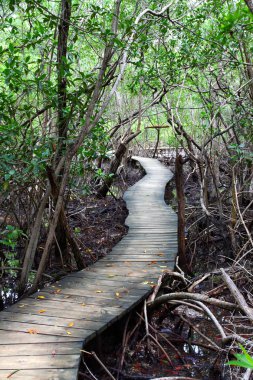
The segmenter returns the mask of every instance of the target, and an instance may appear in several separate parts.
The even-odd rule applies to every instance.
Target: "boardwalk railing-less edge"
[[[164,203],[164,189],[166,184],[172,177],[171,171],[156,160],[148,158],[135,157],[147,172],[144,178],[127,190],[124,196],[129,212],[126,223],[129,227],[129,233],[115,247],[112,252],[89,268],[69,275],[58,282],[18,302],[0,313],[0,379],[47,380],[77,380],[80,357],[80,349],[90,340],[128,312],[149,295],[152,283],[156,281],[161,272],[166,268],[173,268],[177,249],[177,215]]]

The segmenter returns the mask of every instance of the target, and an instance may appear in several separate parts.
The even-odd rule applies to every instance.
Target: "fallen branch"
[[[118,368],[117,377],[118,378],[121,371],[123,367],[125,355],[127,347],[127,344],[129,339],[130,333],[127,332],[128,327],[131,314],[132,313],[130,313],[125,324],[122,341],[122,350],[121,357]]]
[[[250,341],[244,338],[237,334],[231,334],[233,335],[229,335],[222,339],[222,343],[225,344],[226,344],[232,341],[236,341],[244,346],[249,345],[253,348],[253,342]]]
[[[148,299],[148,302],[153,302],[155,299],[159,291],[165,277],[165,273],[162,273],[159,277],[156,285],[155,288],[154,288],[152,293]]]
[[[215,296],[221,293],[226,287],[226,286],[227,285],[224,284],[220,285],[215,288],[214,288],[207,292],[205,294],[209,296],[209,297],[211,296]]]
[[[174,350],[182,362],[182,363],[186,363],[185,362],[179,350],[166,338],[164,336],[161,332],[157,331],[153,326],[149,324],[149,328],[154,332],[154,334],[159,336]],[[137,314],[144,322],[144,318],[138,313]]]
[[[222,267],[221,269],[222,277],[228,288],[231,292],[235,300],[239,306],[242,312],[243,311],[245,313],[252,323],[253,321],[253,313],[252,308],[249,307],[245,299],[231,278],[225,271]]]
[[[155,299],[152,303],[148,303],[148,306],[152,308],[156,307],[169,301],[178,300],[189,300],[198,301],[206,303],[222,308],[230,310],[240,309],[239,308],[236,304],[224,301],[209,297],[203,294],[197,293],[178,292],[176,293],[172,293],[164,295],[161,296]]]
[[[169,270],[166,270],[159,276],[157,284],[154,289],[148,300],[148,303],[150,303],[154,301],[163,283],[167,277],[176,277],[174,278],[181,280],[186,286],[187,284],[187,282],[183,274],[176,272],[174,272],[168,269]]]
[[[211,273],[208,273],[206,274],[202,277],[191,284],[191,285],[187,290],[188,292],[192,292],[194,288],[202,282],[211,275],[209,274]]]
[[[173,369],[174,367],[174,366],[171,359],[170,358],[165,350],[154,336],[149,333],[149,335],[148,335],[153,341],[160,349],[163,353],[167,360]]]
[[[224,338],[225,340],[226,336],[225,332],[223,328],[217,319],[207,306],[202,303],[203,302],[197,301],[193,301],[197,303],[197,305],[201,306],[206,313],[213,322],[214,323],[216,327],[219,331],[222,337],[223,340]]]
[[[204,339],[210,344],[212,345],[212,349],[213,347],[216,351],[220,351],[221,349],[218,345],[205,335],[192,323],[188,320],[186,319],[181,315],[180,314],[180,318],[186,323],[194,330]]]

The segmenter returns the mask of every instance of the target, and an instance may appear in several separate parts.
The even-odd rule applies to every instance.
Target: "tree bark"
[[[253,321],[253,309],[249,307],[245,299],[233,281],[223,268],[221,268],[221,271],[223,280],[227,286],[234,298],[236,302],[240,308],[250,320],[252,324]]]
[[[69,25],[71,14],[71,0],[62,0],[61,5],[61,16],[59,25],[58,30],[58,41],[57,60],[58,82],[58,134],[60,146],[64,149],[67,137],[67,129],[68,117],[66,117],[67,95],[67,78],[66,73],[68,68],[67,65],[67,49],[69,29]]]
[[[156,144],[154,149],[153,158],[157,157],[156,156],[157,150],[159,144],[160,138],[160,129],[157,128],[156,130],[157,132],[157,139]]]
[[[61,157],[65,155],[68,132],[68,121],[69,117],[66,113],[67,103],[67,72],[68,68],[67,59],[68,39],[69,29],[69,24],[71,16],[71,0],[61,0],[61,9],[60,20],[58,28],[58,38],[57,59],[58,103],[58,109],[57,107],[58,117],[57,126],[58,136],[57,157]],[[66,236],[62,218],[60,218],[55,233],[58,244],[55,248],[55,252],[57,256],[60,256],[62,251],[63,256],[68,257],[68,248]]]
[[[131,140],[132,140],[138,135],[142,132],[140,131],[135,132],[137,133],[132,133],[120,143],[116,151],[115,156],[112,161],[109,168],[107,175],[107,177],[104,181],[102,185],[97,192],[98,197],[105,197],[107,194],[113,182],[114,177],[120,165],[124,155],[125,154],[127,150],[127,146]]]
[[[183,168],[183,159],[181,155],[177,155],[176,160],[175,176],[177,196],[178,206],[178,246],[179,264],[180,268],[186,273],[190,273],[190,268],[186,258],[185,239],[185,200],[184,191]]]
[[[51,250],[52,244],[55,238],[55,232],[64,202],[64,194],[66,187],[68,179],[71,162],[67,161],[65,164],[58,196],[52,221],[51,221],[47,238],[38,270],[31,291],[35,291],[40,281],[47,264],[49,255]]]
[[[209,304],[232,311],[240,309],[235,303],[232,303],[218,299],[210,297],[204,294],[197,293],[177,292],[175,293],[171,293],[160,296],[150,303],[148,303],[148,307],[154,308],[162,304],[166,303],[170,301],[176,300],[180,301],[181,300],[189,300],[198,301]]]
[[[252,14],[253,14],[253,0],[245,0],[245,2]]]
[[[20,282],[19,287],[19,291],[22,292],[24,291],[27,283],[28,277],[28,276],[33,265],[40,233],[43,215],[45,209],[50,195],[50,186],[48,185],[47,189],[41,202],[34,224],[28,246],[26,251],[22,269]]]
[[[67,246],[67,240],[69,243],[77,265],[77,268],[80,270],[84,268],[85,266],[83,258],[75,238],[69,225],[64,208],[64,202],[63,204],[60,213],[57,227],[59,226],[61,227],[62,235],[63,233]],[[59,195],[59,188],[56,181],[56,178],[51,168],[47,167],[47,171],[49,180],[51,185],[52,194],[55,204],[57,204],[57,200]],[[67,260],[67,252],[63,252],[62,252],[65,259],[66,262]],[[59,241],[57,236],[57,241],[59,245],[60,245]]]

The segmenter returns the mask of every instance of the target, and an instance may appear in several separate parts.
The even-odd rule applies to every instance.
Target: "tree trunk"
[[[154,149],[153,158],[157,157],[156,156],[157,150],[159,144],[160,138],[160,129],[158,128],[156,129],[157,133],[157,139],[156,144]]]
[[[245,0],[245,2],[250,10],[253,15],[253,0]]]
[[[35,255],[40,233],[43,215],[45,209],[50,195],[50,187],[48,184],[48,187],[41,202],[31,233],[31,235],[28,246],[26,251],[22,269],[20,282],[19,287],[19,291],[22,292],[24,291],[27,283],[29,274],[34,262]]]
[[[77,268],[80,270],[84,268],[85,266],[84,261],[82,256],[75,238],[69,225],[64,208],[64,202],[63,204],[60,213],[59,219],[57,227],[60,227],[67,247],[67,240],[69,243],[77,265]],[[49,179],[51,186],[52,194],[54,201],[55,205],[57,204],[57,200],[59,195],[59,188],[56,182],[56,179],[54,174],[51,168],[47,167],[47,171]],[[68,253],[67,251],[61,253],[67,262],[68,259],[67,254]],[[60,243],[57,236],[57,242],[61,249]]]
[[[190,273],[190,268],[186,258],[185,239],[185,200],[184,191],[183,168],[183,159],[181,155],[177,155],[176,160],[175,176],[176,186],[178,205],[178,246],[179,264],[180,268],[186,273]]]
[[[107,178],[105,178],[103,183],[99,190],[98,189],[97,195],[100,197],[105,197],[107,194],[112,184],[113,180],[118,168],[120,165],[123,157],[127,149],[126,145],[124,143],[120,143],[115,154],[115,156],[110,165]]]
[[[51,221],[47,238],[38,270],[31,291],[35,291],[40,281],[46,267],[46,266],[53,242],[55,238],[55,232],[64,202],[64,194],[67,184],[71,162],[65,162],[64,172],[63,172],[61,184],[59,190],[59,194],[57,200],[53,217],[52,221]]]
[[[59,142],[61,147],[60,152],[61,154],[61,149],[65,149],[65,147],[67,136],[67,129],[68,117],[66,116],[67,96],[67,79],[66,74],[68,69],[67,60],[67,46],[68,40],[69,26],[71,14],[71,0],[62,0],[61,5],[61,16],[59,25],[58,30],[58,44],[57,59],[58,81],[58,132]]]
[[[138,135],[142,132],[140,131],[136,131],[138,132],[132,133],[121,142],[118,147],[116,151],[115,156],[111,163],[107,174],[107,178],[104,181],[102,185],[97,192],[98,197],[105,197],[107,194],[113,182],[114,177],[116,173],[127,150],[127,146],[130,142],[132,140]]]
[[[57,61],[58,87],[58,121],[57,125],[58,135],[58,139],[57,156],[64,156],[66,148],[66,144],[68,132],[68,120],[69,116],[66,114],[67,100],[67,78],[66,74],[68,69],[67,60],[67,47],[68,41],[69,25],[71,14],[71,0],[61,0],[61,16],[58,28],[58,38]],[[56,228],[55,232],[58,245],[55,246],[55,252],[56,256],[60,257],[61,253],[66,259],[68,255],[68,249],[66,236],[62,218],[59,218],[59,222]]]

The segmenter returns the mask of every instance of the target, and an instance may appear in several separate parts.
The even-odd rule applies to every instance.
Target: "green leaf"
[[[245,348],[240,344],[239,345],[240,347],[243,353],[244,354],[234,354],[237,360],[233,360],[226,363],[226,365],[233,365],[245,368],[252,368],[253,370],[253,359],[249,354]]]

